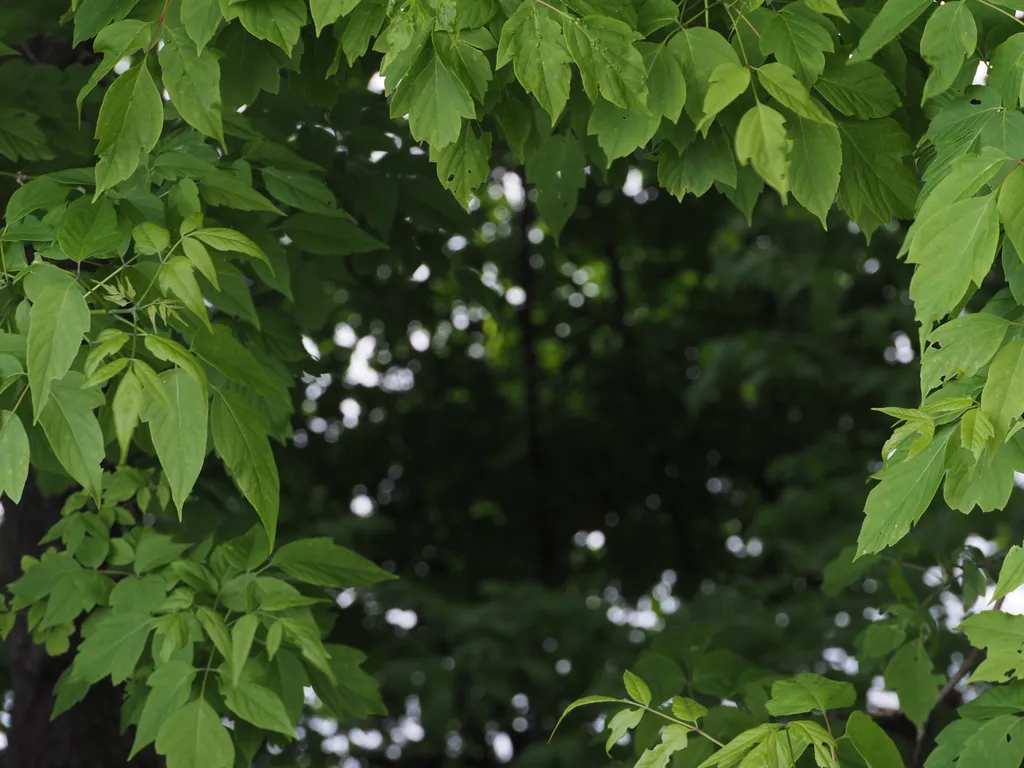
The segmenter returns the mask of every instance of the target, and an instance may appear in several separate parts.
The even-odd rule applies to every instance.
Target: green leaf
[[[237,16],[242,25],[252,36],[270,42],[279,47],[289,56],[298,41],[301,31],[307,20],[306,5],[303,0],[247,0],[244,2],[231,4],[231,10],[237,12]]]
[[[279,696],[267,687],[246,680],[236,687],[221,687],[224,702],[229,709],[241,718],[260,728],[283,734],[291,738],[295,736],[295,729]]]
[[[840,136],[836,126],[797,117],[789,123],[789,132],[793,142],[790,157],[790,182],[793,194],[797,201],[821,220],[822,226],[826,227],[827,214],[833,205],[840,182],[840,174],[842,162],[842,152]]]
[[[832,680],[812,673],[802,673],[791,679],[773,682],[771,691],[772,697],[765,706],[770,714],[777,717],[799,714],[807,712],[846,708],[852,706],[856,699],[856,691],[850,683]]]
[[[827,102],[844,115],[865,119],[886,117],[901,105],[900,95],[882,68],[870,62],[849,63],[841,59],[826,68],[825,72],[815,81],[814,88]]]
[[[339,588],[346,587],[368,586],[395,578],[372,562],[346,548],[336,544],[328,537],[296,541],[283,546],[275,553],[272,563],[297,580],[314,585]]]
[[[824,70],[825,66],[824,52],[834,52],[833,40],[820,15],[794,4],[786,7],[781,11],[770,15],[762,27],[759,40],[761,52],[766,55],[774,54],[778,62],[790,68],[806,85],[811,85]]]
[[[82,198],[69,205],[65,220],[58,230],[57,235],[61,249],[67,257],[77,262],[81,262],[93,257],[114,254],[125,239],[124,232],[118,227],[117,214],[113,205],[106,197],[92,204],[87,198]]]
[[[903,645],[906,638],[906,631],[899,625],[889,622],[874,622],[869,624],[857,638],[856,645],[859,659],[869,660],[885,658]]]
[[[1024,32],[1012,35],[997,46],[992,57],[986,84],[1000,94],[1002,106],[1013,108],[1021,103],[1022,84],[1024,86]]]
[[[536,186],[538,210],[557,242],[561,233],[576,207],[580,190],[585,184],[584,168],[587,163],[582,147],[573,134],[552,134],[540,146],[527,157],[526,172],[528,182]]]
[[[961,439],[963,446],[973,453],[976,460],[980,460],[985,451],[995,434],[993,425],[988,417],[981,410],[973,409],[963,415],[961,419]]]
[[[922,102],[935,97],[951,87],[959,74],[967,57],[973,55],[977,42],[977,29],[973,15],[964,0],[951,0],[938,6],[930,17],[921,36],[920,49],[921,55],[932,69],[924,88]]]
[[[206,393],[191,375],[180,369],[173,369],[160,375],[159,379],[166,391],[170,406],[165,406],[155,399],[143,416],[149,424],[150,432],[162,469],[168,481],[172,497],[180,515],[205,461],[207,437],[207,412],[208,406]]]
[[[852,713],[848,720],[845,734],[853,744],[864,761],[868,768],[903,768],[904,763],[897,748],[888,735],[875,721],[870,715],[858,711]]]
[[[30,448],[27,434],[21,421],[17,414],[6,410],[0,410],[0,496],[6,494],[15,504],[19,503],[28,477],[30,453]]]
[[[204,228],[193,232],[188,236],[198,239],[207,245],[217,250],[229,252],[236,252],[249,256],[265,263],[268,267],[272,267],[264,251],[251,239],[239,232],[226,228]]]
[[[193,273],[193,264],[186,256],[175,256],[161,265],[157,274],[157,282],[162,293],[167,297],[179,299],[185,307],[208,328],[212,327],[200,287]]]
[[[621,710],[608,720],[606,727],[609,733],[606,742],[606,753],[610,752],[611,747],[621,740],[628,732],[639,724],[644,714],[644,710],[628,708]]]
[[[659,181],[666,190],[680,200],[688,193],[701,197],[717,181],[734,188],[738,180],[734,154],[727,133],[719,126],[713,125],[706,138],[698,136],[693,143],[682,152],[677,152],[673,147],[661,146],[658,173]]]
[[[231,629],[231,681],[232,687],[238,687],[244,665],[248,659],[256,631],[259,626],[259,617],[254,614],[247,614],[239,619]]]
[[[1024,252],[1024,173],[1018,171],[1016,165],[1013,170],[1006,176],[999,190],[998,199],[998,210],[999,216],[1006,230],[1007,235],[1018,254]]]
[[[678,121],[686,102],[687,86],[682,57],[678,48],[674,46],[642,42],[637,44],[645,62],[648,93],[647,106],[653,116],[663,116],[673,123]]]
[[[574,701],[566,706],[552,730],[552,734],[556,732],[561,723],[568,714],[580,707],[592,704],[601,703],[618,703],[620,700],[614,697],[595,695],[583,697]]]
[[[134,568],[135,574],[140,574],[163,566],[173,562],[187,549],[189,545],[175,543],[169,535],[151,533],[143,536],[136,546]]]
[[[1015,544],[1008,552],[1002,564],[999,575],[996,590],[993,596],[993,600],[997,600],[1024,585],[1024,548]]]
[[[230,391],[220,391],[215,399],[212,411],[212,428],[215,447],[245,497],[256,510],[260,517],[272,547],[275,538],[280,492],[280,486],[277,469],[267,436],[263,418],[239,395]]]
[[[711,73],[719,66],[725,63],[740,64],[737,54],[721,34],[705,27],[694,27],[680,30],[665,46],[681,60],[686,84],[685,110],[695,124],[703,118],[704,106],[710,84]]]
[[[128,370],[117,387],[112,402],[112,409],[116,435],[121,449],[120,464],[125,462],[133,434],[141,416],[145,400],[145,395],[141,381],[132,370]]]
[[[983,312],[962,316],[941,325],[928,336],[929,346],[925,351],[922,361],[922,391],[929,392],[939,384],[944,376],[948,379],[953,377],[966,378],[974,375],[989,362],[1000,348],[1010,324],[1005,319],[991,313]]]
[[[417,68],[403,79],[394,95],[391,106],[391,116],[397,118],[408,115],[410,132],[416,141],[424,141],[431,146],[439,149],[457,141],[461,132],[463,119],[473,119],[477,113],[472,98],[466,87],[450,69],[435,55],[427,55]]]
[[[623,109],[600,97],[594,108],[587,126],[588,134],[597,136],[598,143],[604,151],[609,161],[629,155],[639,147],[645,146],[655,134],[660,123],[660,117]]]
[[[1020,765],[1024,758],[1024,719],[1010,714],[1000,715],[985,723],[973,734],[966,741],[958,763],[967,766],[992,766],[992,768],[1007,768]]]
[[[165,602],[167,589],[164,579],[161,575],[151,575],[141,578],[130,576],[121,579],[110,592],[108,602],[112,610],[116,613],[153,613]]]
[[[886,224],[893,218],[909,218],[912,214],[918,188],[918,182],[912,170],[904,163],[904,159],[912,150],[909,138],[894,120],[886,118],[872,121],[837,121],[842,141],[843,163],[839,188],[839,204],[864,231],[869,232],[881,224]]]
[[[164,26],[164,45],[159,54],[164,86],[169,93],[171,102],[185,121],[194,128],[224,144],[220,87],[220,68],[217,54],[210,49],[199,54],[198,47],[183,29],[171,26]],[[250,0],[244,5],[259,4],[259,0]]]
[[[571,79],[570,56],[561,27],[548,8],[533,2],[523,2],[502,27],[497,54],[497,68],[501,68],[512,61],[516,78],[528,92],[533,94],[555,122],[562,112],[568,99]]]
[[[81,570],[67,575],[57,584],[48,598],[44,617],[36,627],[40,630],[56,627],[72,623],[81,613],[90,611],[98,604],[105,602],[110,591],[112,582],[107,578],[93,571]]]
[[[229,664],[232,657],[232,645],[229,631],[221,615],[202,605],[196,610],[196,615],[206,633],[210,638],[219,653]]]
[[[152,628],[152,617],[144,614],[122,613],[112,613],[87,623],[83,629],[84,639],[74,660],[74,679],[94,684],[109,675],[113,684],[120,684],[133,674],[143,651]]]
[[[985,648],[988,652],[984,660],[973,673],[971,677],[972,682],[986,682],[1001,683],[1017,676],[1017,671],[1021,669],[1021,656],[1024,651],[1024,617],[1007,614],[993,609],[969,616],[957,628],[965,633],[971,644],[978,648]]]
[[[197,670],[183,661],[174,660],[157,667],[146,680],[146,685],[151,689],[146,698],[135,732],[135,736],[129,759],[130,761],[141,749],[155,741],[158,733],[166,720],[188,702]]]
[[[53,158],[44,134],[37,124],[39,116],[22,109],[0,109],[0,153],[13,161],[24,160],[41,160]]]
[[[623,674],[623,679],[626,690],[630,698],[644,706],[648,706],[651,702],[651,691],[645,682],[627,669]]]
[[[725,747],[719,750],[701,764],[698,768],[710,768],[720,764],[727,767],[735,766],[750,749],[755,747],[778,730],[779,726],[775,724],[766,723],[744,731],[727,743]]]
[[[491,147],[491,133],[483,132],[478,136],[470,124],[466,122],[463,126],[459,140],[439,150],[431,150],[431,160],[435,162],[438,179],[444,187],[452,191],[461,204],[468,209],[470,197],[487,179],[490,171]]]
[[[925,649],[922,642],[918,640],[905,644],[891,659],[885,670],[885,680],[887,687],[895,690],[899,697],[901,711],[918,727],[922,727],[938,700],[938,686],[935,680],[932,662]]]
[[[154,255],[167,249],[170,244],[170,234],[167,229],[151,222],[143,222],[134,228],[132,234],[137,252],[147,255]]]
[[[27,346],[27,365],[29,384],[32,392],[34,413],[37,422],[49,399],[52,381],[63,377],[69,370],[80,348],[83,337],[92,326],[88,305],[76,281],[67,281],[51,285],[43,289],[32,304],[29,316],[29,326]]]
[[[310,9],[318,38],[324,28],[352,12],[361,0],[310,0]]]
[[[672,700],[671,710],[674,716],[683,720],[694,723],[708,714],[708,710],[705,706],[690,698],[675,696]]]
[[[717,115],[750,87],[751,74],[748,68],[733,62],[724,62],[716,67],[711,73],[708,88],[704,99],[703,110],[703,116],[696,127],[706,136],[711,123]]]
[[[926,448],[914,457],[894,465],[887,466],[877,475],[881,481],[869,493],[865,506],[865,518],[858,539],[857,556],[877,552],[898,542],[920,518],[929,505],[937,490],[945,469],[945,453],[952,431],[950,426],[936,431],[935,436]]]
[[[27,182],[12,193],[7,203],[5,213],[5,220],[8,225],[18,221],[36,210],[55,208],[67,198],[71,190],[68,186],[59,184],[45,175]]]
[[[788,137],[783,116],[773,109],[760,103],[745,113],[736,130],[736,156],[741,165],[751,164],[760,176],[785,198],[789,188],[789,156],[792,146],[792,140]]]
[[[990,419],[995,430],[996,440],[1001,443],[1011,426],[1013,421],[1024,413],[1024,339],[1018,338],[1007,343],[995,356],[990,366],[987,380],[982,391],[981,410]]]
[[[170,715],[158,732],[155,748],[158,754],[166,756],[167,768],[232,768],[235,756],[234,747],[229,733],[212,707],[204,699],[200,698],[190,702]]]
[[[781,104],[799,116],[815,122],[833,125],[833,120],[823,108],[813,100],[806,85],[797,79],[793,70],[781,64],[772,62],[758,68],[758,79],[765,90]]]
[[[955,203],[923,223],[911,243],[908,261],[918,265],[910,285],[910,296],[914,302],[917,315],[925,324],[943,317],[959,303],[971,284],[980,285],[991,268],[998,245],[999,229],[995,193],[972,198]]]
[[[204,361],[222,373],[231,380],[248,387],[260,394],[273,397],[282,393],[281,386],[251,352],[238,341],[227,327],[219,323],[213,326],[212,333],[197,333],[193,341],[193,352]]]
[[[206,45],[215,35],[220,23],[223,19],[219,3],[206,0],[181,0],[180,17],[188,35],[195,45],[198,54],[202,54]]]
[[[993,686],[982,692],[975,698],[959,707],[957,713],[964,719],[977,719],[981,720],[990,719],[1003,714],[1016,714],[1024,712],[1024,682],[1018,680],[1003,685]]]
[[[306,173],[284,170],[272,167],[262,169],[262,175],[269,193],[280,202],[299,209],[315,213],[333,213],[337,208],[337,204],[334,196],[329,187],[322,181]]]
[[[152,24],[135,19],[126,19],[109,25],[99,31],[92,43],[94,52],[103,53],[103,58],[79,92],[75,103],[80,114],[85,99],[106,76],[113,70],[118,61],[146,47],[152,39]]]
[[[906,29],[927,9],[934,4],[928,0],[886,0],[885,4],[863,34],[851,58],[852,63],[868,60]]]
[[[209,253],[203,244],[194,238],[186,237],[181,242],[182,249],[185,255],[192,263],[195,268],[212,284],[215,289],[219,289],[217,272]]]
[[[99,161],[96,166],[96,196],[131,176],[147,154],[154,148],[160,137],[163,121],[163,103],[145,61],[143,60],[115,79],[106,93],[100,109],[95,132]]]
[[[639,49],[633,44],[642,37],[627,24],[620,20],[601,15],[587,15],[582,18],[564,21],[563,28],[568,49],[579,67],[585,84],[593,80],[603,98],[624,110],[647,112],[646,66]],[[592,85],[587,91],[592,101],[596,101],[597,93]]]
[[[210,205],[223,206],[243,211],[268,211],[280,214],[280,210],[248,184],[241,181],[233,174],[227,171],[219,170],[203,176],[199,187],[203,199]]]
[[[59,461],[68,474],[96,498],[100,495],[102,479],[101,463],[104,457],[104,442],[102,432],[93,410],[104,401],[95,391],[81,388],[85,379],[79,374],[72,372],[59,381],[53,382],[51,395],[39,418],[48,441]]]

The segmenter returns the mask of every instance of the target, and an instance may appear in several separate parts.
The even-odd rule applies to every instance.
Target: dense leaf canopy
[[[0,626],[9,637],[12,765],[67,765],[26,743],[26,648],[61,660],[59,679],[35,679],[59,730],[102,690],[116,690],[125,754],[174,768],[360,764],[576,766],[623,760],[640,768],[797,766],[1020,766],[1024,620],[1010,612],[1024,582],[1014,481],[1024,469],[1024,116],[1024,9],[1012,0],[850,2],[722,0],[148,0],[38,1],[0,12],[0,485],[6,594]]]

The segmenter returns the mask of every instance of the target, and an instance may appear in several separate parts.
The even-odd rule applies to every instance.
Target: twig
[[[936,702],[936,706],[941,703],[952,694],[958,684],[972,672],[984,658],[986,654],[984,650],[975,648],[969,653],[955,673],[951,676],[948,682],[940,689]],[[912,760],[909,768],[918,768],[922,763],[921,759],[930,716],[922,724],[917,732]],[[995,602],[993,609],[997,611],[1001,610],[1005,597],[1001,597]]]

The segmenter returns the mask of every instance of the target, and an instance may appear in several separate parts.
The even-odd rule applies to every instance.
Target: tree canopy
[[[1008,610],[1024,580],[1014,479],[1024,470],[1024,116],[1024,7],[1013,0],[838,2],[834,0],[84,0],[42,0],[0,14],[0,482],[10,724],[5,762],[23,767],[142,764],[173,768],[376,764],[658,767],[1021,766],[1024,620]]]

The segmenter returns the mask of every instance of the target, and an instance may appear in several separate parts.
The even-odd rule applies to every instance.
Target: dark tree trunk
[[[52,721],[53,689],[57,680],[72,660],[74,649],[60,657],[50,657],[42,647],[33,643],[23,618],[19,617],[7,641],[13,702],[7,750],[0,754],[0,765],[4,768],[115,768],[126,765],[133,733],[120,734],[122,691],[106,682],[94,686],[83,701]],[[21,574],[20,561],[24,555],[40,555],[39,540],[58,519],[62,499],[44,497],[31,477],[19,505],[15,505],[5,498],[3,523],[0,527],[0,555],[4,588]],[[139,768],[156,768],[163,763],[151,750],[145,750],[130,763]]]

